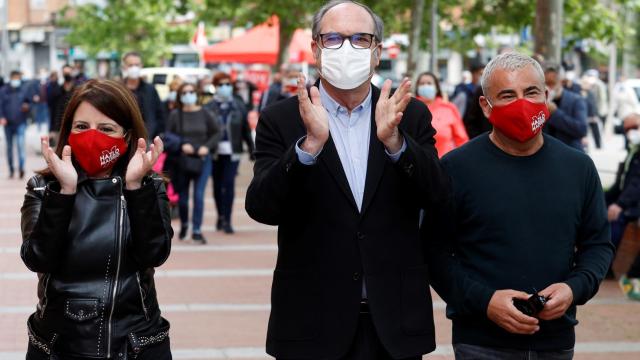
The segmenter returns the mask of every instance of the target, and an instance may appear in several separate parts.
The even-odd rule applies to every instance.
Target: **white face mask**
[[[630,130],[629,130],[627,134],[627,137],[629,141],[632,145],[639,145],[640,143],[640,130],[634,129]]]
[[[354,89],[368,81],[372,74],[371,63],[371,49],[354,49],[349,43],[343,43],[342,47],[336,50],[321,48],[321,76],[336,88],[344,90]]]
[[[141,67],[137,66],[131,66],[125,70],[125,77],[128,78],[132,79],[136,79],[141,77]]]

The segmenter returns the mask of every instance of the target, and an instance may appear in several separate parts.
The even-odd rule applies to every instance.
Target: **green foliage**
[[[164,56],[168,55],[170,40],[181,39],[184,35],[185,29],[172,29],[168,31],[167,19],[176,13],[175,1],[171,0],[109,0],[103,8],[94,4],[90,4],[64,9],[65,13],[74,13],[71,17],[63,16],[64,20],[62,25],[70,28],[71,32],[66,38],[70,45],[82,47],[88,54],[94,56],[101,51],[115,51],[121,54],[128,51],[134,50],[142,53],[146,65],[156,65]]]
[[[75,15],[64,22],[72,31],[66,39],[73,46],[80,46],[92,56],[103,50],[121,52],[132,50],[140,51],[149,65],[156,63],[166,55],[170,44],[188,42],[198,21],[204,21],[209,27],[216,26],[223,20],[238,26],[250,26],[264,22],[274,14],[280,18],[281,44],[288,44],[295,29],[311,26],[311,16],[325,1],[319,0],[108,0],[104,9],[94,5],[85,5],[72,8]],[[441,23],[446,26],[439,34],[440,46],[463,52],[474,49],[473,36],[480,34],[490,34],[493,28],[497,33],[517,33],[528,27],[532,27],[535,20],[536,2],[532,0],[439,0],[438,10]],[[627,39],[636,39],[636,49],[640,39],[640,32],[636,31],[637,24],[624,22],[624,14],[629,11],[640,12],[640,0],[612,0],[615,6],[604,6],[600,0],[564,0],[564,38],[568,40],[566,46],[571,47],[580,39],[590,38],[607,42],[615,41],[620,44]],[[362,0],[381,16],[385,22],[385,35],[395,32],[409,33],[413,0]],[[429,40],[431,0],[426,0],[420,46],[426,48]],[[166,22],[175,15],[185,14],[192,10],[197,16],[194,24],[171,26]],[[286,50],[286,46],[281,46],[281,60]]]

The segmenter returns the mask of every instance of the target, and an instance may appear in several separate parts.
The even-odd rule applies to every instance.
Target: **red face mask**
[[[527,142],[539,134],[550,115],[546,103],[536,103],[524,99],[520,99],[503,106],[493,106],[489,119],[493,126],[510,138],[522,143]]]
[[[114,138],[94,129],[90,129],[79,133],[70,133],[68,140],[75,158],[78,163],[89,177],[95,176],[102,172],[113,168],[119,158],[126,153],[128,146],[123,138]]]

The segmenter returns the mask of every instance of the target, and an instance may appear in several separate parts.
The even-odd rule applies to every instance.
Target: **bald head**
[[[382,20],[368,6],[353,1],[337,0],[333,0],[324,5],[313,17],[312,36],[315,40],[320,33],[335,32],[346,34],[351,34],[359,32],[372,33],[378,42],[382,41],[384,28]]]

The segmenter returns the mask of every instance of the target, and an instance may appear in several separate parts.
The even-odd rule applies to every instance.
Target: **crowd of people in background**
[[[145,63],[140,53],[130,52],[121,57],[122,83],[135,95],[150,139],[160,135],[166,144],[161,171],[171,179],[172,215],[181,219],[179,239],[186,240],[190,227],[192,241],[202,244],[207,243],[201,229],[204,213],[204,194],[210,177],[217,216],[216,229],[227,234],[235,233],[232,223],[235,182],[242,154],[247,152],[250,160],[254,160],[254,144],[248,114],[254,110],[260,112],[278,102],[296,95],[298,78],[303,71],[299,64],[284,64],[273,74],[271,84],[254,104],[255,85],[242,76],[221,72],[197,80],[175,77],[170,81],[168,95],[162,100],[154,86],[140,75]],[[549,92],[547,104],[551,116],[544,129],[547,134],[577,150],[601,149],[604,145],[603,129],[607,120],[614,117],[621,121],[615,132],[624,136],[629,155],[620,165],[615,184],[607,192],[608,217],[613,226],[613,243],[618,247],[627,224],[635,222],[640,216],[640,103],[638,94],[622,81],[617,82],[611,95],[598,70],[590,69],[579,75],[573,67],[546,62],[537,56],[544,71],[546,86]],[[59,71],[41,69],[36,79],[24,79],[20,71],[12,71],[6,82],[0,82],[0,123],[4,128],[9,178],[24,178],[26,157],[25,136],[28,122],[34,122],[39,132],[48,131],[50,146],[56,145],[65,108],[76,88],[88,80],[81,66],[65,64]],[[454,87],[442,83],[437,74],[425,72],[415,78],[413,92],[416,98],[426,104],[433,116],[432,124],[436,131],[435,140],[439,158],[493,128],[483,112],[479,100],[484,94],[480,83],[485,67],[484,63],[474,60],[462,75],[462,82]],[[629,297],[640,298],[640,258],[630,272],[631,276],[621,278]],[[193,207],[190,217],[188,208],[190,191],[193,195]]]

